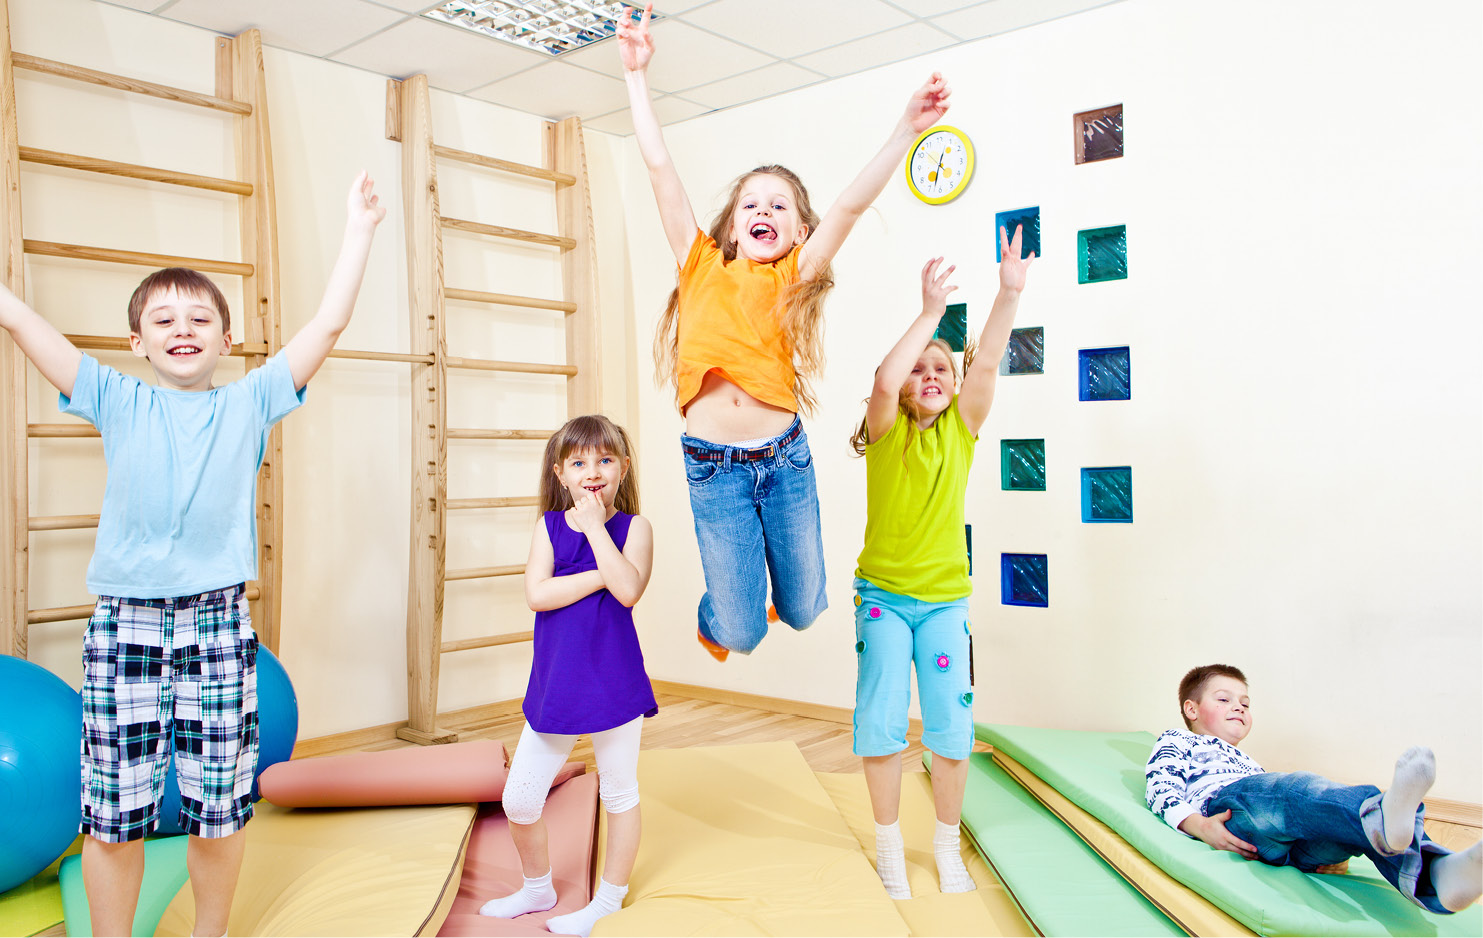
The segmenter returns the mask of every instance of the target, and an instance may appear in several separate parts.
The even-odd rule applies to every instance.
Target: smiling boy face
[[[178,390],[201,391],[210,389],[213,375],[221,357],[231,353],[231,335],[224,331],[221,315],[208,297],[180,292],[173,287],[151,293],[146,300],[135,332],[129,334],[132,353],[149,360],[159,386]]]
[[[1239,744],[1250,732],[1252,725],[1248,688],[1244,682],[1230,676],[1216,675],[1207,680],[1200,691],[1198,700],[1186,700],[1181,704],[1192,733],[1214,736],[1233,745]]]

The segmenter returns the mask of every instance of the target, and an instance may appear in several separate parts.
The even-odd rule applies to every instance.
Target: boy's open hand
[[[577,528],[585,534],[602,527],[606,521],[606,508],[599,497],[594,493],[589,493],[574,504],[572,519]]]
[[[348,218],[351,224],[362,226],[367,229],[373,229],[385,218],[386,208],[379,205],[378,197],[374,192],[374,182],[363,169],[358,175],[352,184],[347,200]]]
[[[947,295],[957,289],[956,285],[947,284],[947,279],[956,270],[955,265],[950,265],[939,274],[938,269],[943,260],[940,256],[927,261],[922,271],[922,312],[940,317],[945,312]]]
[[[940,122],[949,109],[949,99],[951,92],[940,73],[934,72],[924,85],[915,91],[909,100],[904,117],[905,121],[913,132],[917,134]]]
[[[1228,809],[1220,814],[1204,817],[1197,814],[1188,818],[1193,834],[1199,839],[1215,849],[1236,852],[1251,861],[1258,858],[1255,847],[1229,832],[1225,825],[1232,815],[1232,811]]]
[[[1033,251],[1026,257],[1021,258],[1023,226],[1018,224],[1012,240],[1008,237],[1006,229],[1001,227],[999,231],[1001,243],[1001,261],[999,271],[1001,289],[1013,291],[1017,293],[1022,291],[1026,283],[1028,268],[1037,255]]]
[[[645,7],[639,22],[635,23],[631,20],[632,8],[625,6],[622,13],[622,19],[617,25],[617,33],[621,63],[625,71],[642,71],[646,69],[654,53],[653,40],[648,28],[653,5],[649,2]]]

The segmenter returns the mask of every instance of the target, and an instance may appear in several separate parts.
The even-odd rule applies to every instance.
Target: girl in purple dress
[[[521,862],[525,885],[517,892],[485,903],[480,914],[503,918],[548,910],[557,903],[541,814],[549,788],[580,734],[591,734],[599,775],[600,797],[608,818],[607,849],[602,877],[592,902],[579,911],[547,920],[546,927],[555,934],[588,936],[597,919],[621,907],[639,844],[640,819],[636,769],[643,718],[658,712],[632,619],[632,608],[647,587],[652,565],[652,527],[638,512],[639,500],[628,434],[604,416],[590,415],[570,419],[547,443],[540,493],[543,516],[533,535],[525,576],[526,599],[536,613],[532,670],[523,708],[528,721],[514,755],[502,803]]]

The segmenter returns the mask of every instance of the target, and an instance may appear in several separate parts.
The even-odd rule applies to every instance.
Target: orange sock
[[[719,662],[725,662],[729,655],[729,650],[707,638],[704,634],[697,630],[697,636],[698,640],[708,653]]]
[[[769,623],[775,623],[780,621],[775,605],[768,605],[766,617]]]

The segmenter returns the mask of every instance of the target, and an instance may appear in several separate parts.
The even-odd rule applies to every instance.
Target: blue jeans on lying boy
[[[1433,861],[1452,852],[1430,841],[1423,830],[1424,806],[1416,811],[1413,844],[1400,854],[1389,850],[1384,839],[1380,789],[1370,785],[1346,786],[1312,773],[1263,773],[1242,778],[1221,789],[1203,808],[1206,817],[1231,809],[1232,814],[1225,826],[1233,834],[1256,847],[1261,861],[1276,866],[1290,865],[1307,872],[1360,855],[1368,857],[1387,880],[1412,902],[1432,912],[1451,914],[1438,902],[1430,871]]]
[[[707,591],[701,598],[698,611],[700,633],[712,642],[741,653],[750,653],[767,633],[767,582],[771,576],[773,603],[780,619],[796,630],[806,629],[827,606],[820,514],[812,457],[801,422],[796,418],[787,431],[777,437],[747,446],[724,445],[681,435],[688,486]]]

